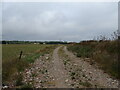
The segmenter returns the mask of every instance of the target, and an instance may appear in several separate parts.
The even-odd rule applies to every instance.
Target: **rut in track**
[[[59,47],[55,49],[53,53],[53,62],[52,60],[53,64],[53,68],[51,69],[51,73],[53,76],[55,80],[55,87],[58,88],[68,88],[69,87],[65,82],[65,81],[68,77],[64,68],[64,65],[62,61],[59,57],[58,52],[61,47]]]

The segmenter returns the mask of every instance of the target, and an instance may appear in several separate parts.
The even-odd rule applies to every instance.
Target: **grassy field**
[[[54,45],[39,45],[35,44],[37,45],[33,44],[5,44],[7,45],[2,45],[2,75],[3,83],[7,84],[11,82],[11,83],[20,84],[20,82],[19,82],[21,78],[20,74],[18,74],[24,70],[24,69],[28,67],[30,63],[32,63],[38,58],[39,58],[40,55],[43,55],[51,52],[56,46]],[[19,61],[19,58],[21,50],[23,52],[22,57]]]
[[[78,44],[73,44],[68,46],[68,50],[69,50],[73,52],[74,52],[77,57],[88,58],[90,58],[92,63],[97,62],[99,64],[100,68],[104,70],[106,72],[112,76],[116,78],[120,78],[118,70],[119,66],[118,65],[118,53],[120,53],[120,50],[118,46],[118,42],[116,41],[110,41],[94,42],[95,41],[91,42],[87,41],[89,42],[82,42]]]

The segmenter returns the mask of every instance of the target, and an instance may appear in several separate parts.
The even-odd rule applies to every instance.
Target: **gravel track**
[[[68,51],[66,46],[60,46],[56,48],[51,55],[49,54],[42,56],[33,63],[30,68],[26,69],[24,73],[23,72],[24,80],[23,82],[27,84],[28,83],[32,85],[36,88],[74,88],[79,87],[77,88],[87,87],[83,85],[86,83],[82,83],[81,85],[78,85],[82,82],[89,82],[91,86],[92,87],[96,87],[113,88],[117,88],[119,81],[112,78],[107,74],[105,73],[101,70],[95,67],[88,62],[81,58],[76,57],[74,54]],[[74,71],[77,76],[73,79],[71,79],[70,73]],[[67,65],[64,64],[64,60],[62,59],[67,59],[64,57],[65,54],[69,60]],[[64,48],[62,49],[64,53],[61,53],[64,55],[62,56],[60,56],[58,52],[59,52],[60,48]],[[88,86],[88,83],[87,84]]]

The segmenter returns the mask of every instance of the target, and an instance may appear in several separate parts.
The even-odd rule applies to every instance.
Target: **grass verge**
[[[50,53],[56,46],[57,45],[41,45],[27,44],[23,45],[25,44],[22,45],[18,44],[10,44],[6,45],[3,45],[2,48],[2,57],[3,55],[2,60],[2,83],[6,85],[11,85],[18,86],[22,84],[22,76],[20,74],[25,68],[30,67],[28,66],[32,63],[38,58],[42,55]],[[19,57],[20,51],[23,51],[22,57],[20,60]]]
[[[112,76],[116,78],[119,78],[120,79],[118,68],[119,68],[118,61],[118,53],[120,53],[120,50],[118,46],[118,42],[116,41],[105,41],[99,42],[95,41],[91,42],[92,41],[85,41],[87,42],[82,42],[78,44],[76,44],[68,45],[68,50],[72,51],[72,52],[76,53],[77,58],[78,57],[87,58],[91,58],[92,63],[93,61],[93,60],[99,64],[101,69],[102,69],[106,72]]]

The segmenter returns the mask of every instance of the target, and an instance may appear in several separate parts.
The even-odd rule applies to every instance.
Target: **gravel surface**
[[[23,72],[23,76],[24,76],[23,82],[28,85],[28,84],[33,87],[36,88],[82,88],[91,87],[95,88],[96,87],[113,88],[117,88],[118,86],[118,80],[112,78],[107,74],[103,72],[103,71],[99,69],[95,66],[90,64],[90,62],[87,62],[87,61],[81,58],[78,58],[72,53],[68,51],[66,46],[59,46],[54,50],[52,54],[47,54],[43,56],[39,56],[41,57],[35,61],[30,67]],[[59,52],[61,48],[62,52],[61,55]],[[89,59],[87,60],[89,61]]]

